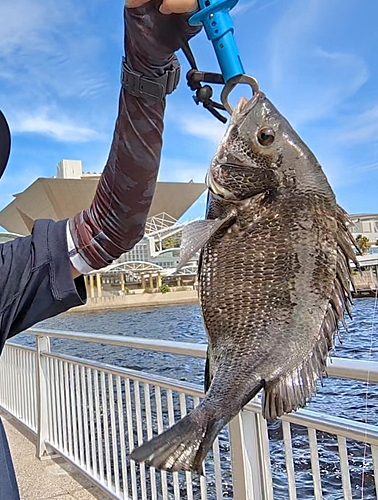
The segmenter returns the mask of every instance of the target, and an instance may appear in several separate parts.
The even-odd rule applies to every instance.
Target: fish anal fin
[[[223,218],[200,220],[202,221],[195,221],[186,225],[183,230],[182,235],[180,258],[177,268],[177,271],[184,266],[199,250],[203,248],[210,239],[219,229],[230,221],[236,216],[233,212]]]
[[[266,385],[264,389],[264,393],[262,405],[263,409],[263,416],[268,420],[273,420],[278,418],[285,414],[289,413],[305,406],[309,399],[316,390],[316,385],[317,375],[311,371],[309,366],[304,365],[283,377],[278,379],[273,382]]]

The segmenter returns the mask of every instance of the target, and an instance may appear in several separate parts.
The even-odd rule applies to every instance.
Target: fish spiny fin
[[[264,390],[263,405],[263,416],[268,419],[275,419],[284,414],[305,406],[307,402],[316,391],[318,378],[322,378],[326,373],[326,364],[329,351],[334,347],[334,336],[338,333],[340,320],[345,325],[345,310],[351,316],[352,295],[351,291],[354,287],[350,263],[351,259],[358,268],[358,262],[352,246],[358,247],[347,227],[347,215],[339,206],[336,215],[338,231],[337,240],[338,245],[337,254],[336,274],[334,286],[318,337],[310,356],[291,372],[267,385]]]
[[[359,265],[356,255],[361,255],[361,252],[355,239],[351,233],[348,228],[348,222],[350,225],[350,221],[346,212],[339,206],[337,206],[336,213],[337,226],[338,238],[338,245],[340,249],[344,252],[345,256],[349,258],[355,264],[358,269]],[[349,268],[349,261],[347,258],[347,264]],[[353,246],[356,251],[356,254],[353,250]]]
[[[337,259],[335,288],[335,292],[341,305],[342,313],[341,318],[339,314],[337,319],[344,322],[344,314],[346,310],[351,318],[352,317],[351,308],[353,301],[351,291],[355,291],[355,287],[350,262],[351,260],[359,271],[360,267],[355,251],[354,253],[353,248],[354,247],[358,255],[361,253],[358,247],[357,243],[347,227],[348,222],[347,214],[339,205],[337,208],[337,222],[338,238]]]
[[[223,218],[215,219],[210,219],[192,222],[185,226],[182,232],[182,236],[180,256],[180,260],[177,267],[177,271],[186,264],[210,239],[220,228],[235,217],[233,212]]]

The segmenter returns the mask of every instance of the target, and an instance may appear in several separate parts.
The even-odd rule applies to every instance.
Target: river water
[[[177,306],[91,313],[69,313],[41,322],[38,327],[77,331],[199,343],[206,343],[206,337],[198,304]],[[58,352],[143,371],[203,385],[204,360],[117,347],[71,341],[53,340],[52,349]],[[358,382],[326,379],[307,408],[340,417],[350,418],[378,426],[378,392],[377,387]],[[342,344],[337,341],[333,356],[364,360],[378,361],[378,340],[374,299],[365,298],[356,300],[353,310],[355,319],[347,321],[348,332],[342,331]],[[348,441],[353,498],[369,500],[376,499],[370,449],[360,444]],[[343,496],[341,491],[340,468],[337,452],[337,441],[324,433],[319,441],[319,452],[324,500],[341,500]],[[299,500],[314,498],[308,449],[308,438],[303,429],[293,429],[294,458]],[[275,500],[288,500],[287,480],[282,443],[282,429],[279,421],[269,425]],[[33,337],[20,335],[14,340],[26,345],[34,345]]]

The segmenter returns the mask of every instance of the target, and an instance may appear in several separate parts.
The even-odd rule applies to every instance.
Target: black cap
[[[8,124],[3,114],[0,109],[0,179],[3,174],[7,164],[9,158],[10,152],[11,143],[10,132]]]

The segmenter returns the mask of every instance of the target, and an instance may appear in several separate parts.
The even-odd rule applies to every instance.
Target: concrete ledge
[[[110,496],[96,486],[83,474],[63,458],[40,460],[36,458],[35,436],[15,420],[0,411],[0,413],[7,435],[18,482],[21,500],[45,500],[49,499],[60,500],[71,500],[75,499],[90,500],[110,500]]]
[[[92,298],[88,298],[86,305],[76,307],[70,310],[70,312],[84,312],[101,310],[106,309],[118,309],[127,308],[148,307],[174,305],[190,303],[198,303],[198,292],[194,290],[187,291],[182,291],[162,293],[151,293],[133,294],[121,296],[107,296]]]

